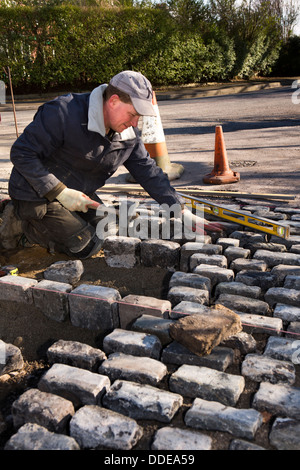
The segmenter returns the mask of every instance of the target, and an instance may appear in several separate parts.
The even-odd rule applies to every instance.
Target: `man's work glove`
[[[217,223],[213,223],[208,221],[205,219],[195,215],[188,209],[184,208],[182,212],[182,219],[184,223],[185,224],[194,232],[198,233],[199,234],[206,234],[206,231],[215,232],[221,232],[223,229],[221,225]]]
[[[60,194],[56,198],[65,208],[71,211],[76,211],[87,212],[90,207],[96,209],[100,204],[90,199],[88,196],[81,192],[73,189],[68,188],[64,188]]]

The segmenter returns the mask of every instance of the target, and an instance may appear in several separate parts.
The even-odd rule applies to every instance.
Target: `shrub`
[[[300,36],[291,36],[283,46],[281,50],[277,61],[273,69],[272,74],[276,76],[295,77],[300,75]]]
[[[225,28],[224,23],[207,17],[207,8],[194,11],[197,2],[193,4],[193,13],[189,28],[187,19],[183,21],[166,8],[148,6],[103,8],[98,6],[80,7],[69,3],[59,5],[49,1],[45,6],[22,6],[12,7],[0,6],[0,28],[2,32],[0,48],[0,65],[11,68],[14,88],[17,92],[56,90],[67,90],[78,91],[91,89],[98,84],[106,82],[115,74],[122,70],[130,69],[142,72],[151,80],[154,86],[163,85],[177,85],[215,80],[228,80],[235,76],[250,77],[257,72],[268,73],[278,54],[277,39],[272,36],[267,28],[251,38],[243,36],[242,28]]]

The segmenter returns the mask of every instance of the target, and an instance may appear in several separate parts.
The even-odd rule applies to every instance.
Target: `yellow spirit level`
[[[196,197],[192,197],[178,192],[184,199],[190,200],[190,204],[194,209],[198,205],[202,205],[205,212],[214,216],[229,220],[238,224],[246,226],[259,231],[285,239],[289,238],[290,232],[290,227],[287,225],[279,224],[269,219],[254,216],[243,211],[236,210],[227,208],[227,207],[218,205],[205,200],[200,199]]]

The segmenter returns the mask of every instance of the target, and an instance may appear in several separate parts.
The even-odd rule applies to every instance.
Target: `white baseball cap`
[[[145,76],[138,72],[132,71],[122,71],[111,79],[109,83],[113,86],[126,93],[130,96],[133,105],[138,114],[142,116],[156,116],[156,112],[153,106],[152,101],[153,95],[152,86],[149,80]]]

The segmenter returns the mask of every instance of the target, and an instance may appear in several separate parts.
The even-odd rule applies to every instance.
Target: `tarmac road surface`
[[[159,107],[171,161],[184,164],[185,171],[181,179],[176,184],[187,184],[198,185],[203,189],[223,189],[261,193],[289,193],[295,195],[300,193],[300,104],[292,103],[292,90],[288,87],[282,87],[271,90],[223,96],[194,99],[186,101],[182,100],[173,103],[165,102],[159,103]],[[229,164],[231,169],[240,173],[240,182],[221,186],[203,185],[202,177],[213,169],[215,129],[216,124],[222,126]]]

